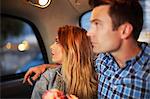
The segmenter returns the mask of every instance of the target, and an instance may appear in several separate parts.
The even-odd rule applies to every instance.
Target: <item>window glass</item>
[[[140,2],[143,8],[144,16],[144,22],[143,29],[138,40],[140,41],[144,41],[150,43],[150,0],[140,0]]]
[[[150,43],[150,0],[140,0],[140,2],[143,8],[144,16],[144,24],[143,29],[138,40],[138,41],[142,41]],[[88,31],[88,30],[90,26],[90,19],[91,11],[89,11],[85,12],[85,13],[81,15],[80,19],[80,23],[79,21],[81,27],[82,27]]]
[[[25,22],[21,20],[9,17],[2,17],[1,20],[1,30],[0,35],[1,33],[0,48],[1,46],[0,55],[0,68],[1,76],[4,76],[12,74],[16,74],[21,73],[27,71],[30,67],[39,65],[44,63],[43,55],[42,54],[36,37],[31,26]]]
[[[88,11],[84,13],[81,17],[80,22],[80,26],[87,30],[90,28],[90,21],[91,11]]]

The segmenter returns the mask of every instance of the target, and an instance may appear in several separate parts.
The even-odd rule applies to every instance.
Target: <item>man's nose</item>
[[[87,33],[87,37],[88,35],[89,37],[93,35],[92,31],[91,30],[90,28]]]

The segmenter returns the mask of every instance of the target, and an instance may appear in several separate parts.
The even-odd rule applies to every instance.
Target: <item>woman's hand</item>
[[[67,95],[67,99],[79,99],[74,95]]]

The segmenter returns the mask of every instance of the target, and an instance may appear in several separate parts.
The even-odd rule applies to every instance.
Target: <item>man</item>
[[[93,7],[94,6],[91,17],[91,26],[89,31],[87,34],[91,39],[92,44],[93,46],[93,50],[95,53],[99,53],[95,62],[95,67],[97,72],[99,76],[98,78],[99,82],[98,87],[98,98],[116,98],[144,98],[146,99],[150,97],[150,47],[148,44],[144,43],[137,42],[137,40],[142,29],[143,23],[143,13],[142,8],[138,1],[136,0],[91,0],[90,3]],[[28,78],[30,74],[35,70],[37,70],[33,68],[29,70],[25,76],[25,80],[31,81]],[[42,68],[39,74],[45,70],[48,66],[49,65],[45,65],[42,67],[43,66],[39,67]],[[33,79],[34,80],[39,76],[34,76]]]
[[[141,43],[137,42],[137,40],[142,29],[143,21],[143,13],[142,8],[138,1],[136,0],[94,0],[93,4],[94,8],[92,12],[91,19],[91,27],[87,35],[91,38],[91,40],[93,47],[93,51],[96,53],[100,53],[97,58],[96,61],[96,65],[95,63],[96,70],[99,75],[98,94],[98,98],[133,98],[149,98],[150,96],[150,47],[149,45],[145,43]]]

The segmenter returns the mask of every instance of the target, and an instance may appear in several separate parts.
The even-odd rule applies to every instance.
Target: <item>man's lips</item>
[[[91,43],[93,47],[96,43],[95,42],[91,42]]]

